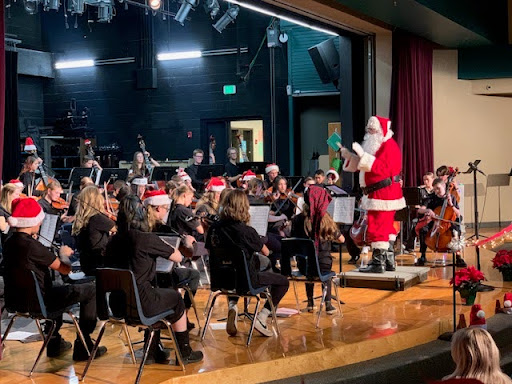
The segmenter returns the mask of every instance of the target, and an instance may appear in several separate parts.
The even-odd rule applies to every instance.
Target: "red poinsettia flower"
[[[493,268],[499,269],[501,271],[504,269],[511,268],[512,270],[512,251],[502,250],[501,250],[496,253],[496,255],[492,260],[493,264]]]
[[[455,284],[455,288],[458,290],[463,289],[467,289],[476,287],[480,282],[480,281],[484,279],[484,274],[473,266],[469,266],[471,267],[461,269],[455,272],[455,276],[450,281],[450,285]]]

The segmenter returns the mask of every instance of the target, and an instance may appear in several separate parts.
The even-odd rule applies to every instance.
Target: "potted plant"
[[[459,291],[462,301],[462,305],[470,306],[474,304],[474,303],[480,282],[485,278],[483,273],[475,268],[474,266],[469,266],[469,267],[461,269],[455,272],[455,276],[450,281],[450,285],[454,285],[456,290]]]
[[[493,264],[493,268],[498,269],[503,275],[503,281],[512,281],[512,251],[500,250],[496,254],[492,260]]]

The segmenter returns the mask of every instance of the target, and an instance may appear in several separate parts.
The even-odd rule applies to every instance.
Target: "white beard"
[[[381,132],[377,132],[379,133],[369,134],[371,133],[366,133],[364,137],[364,141],[362,143],[362,148],[363,148],[365,152],[369,153],[371,155],[375,155],[375,154],[381,146],[384,141],[384,137]]]

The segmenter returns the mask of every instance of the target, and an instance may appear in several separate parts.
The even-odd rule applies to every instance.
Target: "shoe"
[[[338,311],[337,310],[331,303],[331,301],[326,301],[325,304],[325,309],[327,314],[330,315],[334,314]]]
[[[387,271],[395,271],[396,269],[394,252],[388,250],[387,254],[386,252],[385,269]]]
[[[195,328],[195,324],[191,322],[187,319],[187,330],[189,330],[189,331]]]
[[[227,321],[226,329],[227,333],[231,336],[236,336],[237,332],[238,310],[238,308],[236,304],[229,303],[229,307]]]
[[[351,256],[351,257],[348,262],[348,264],[353,264],[355,265],[360,258],[360,256],[358,255],[354,256]]]
[[[87,351],[84,347],[80,339],[77,338],[74,343],[73,354],[73,361],[86,361],[89,359],[89,355]],[[99,346],[97,350],[94,359],[99,358],[107,352],[107,348],[104,346]],[[92,351],[94,346],[94,342],[90,338],[88,339],[85,335],[87,345],[90,353]]]
[[[424,266],[427,260],[426,261],[426,256],[424,255],[420,255],[422,256],[418,259],[417,260],[414,265],[417,266]]]
[[[465,268],[467,267],[467,263],[460,257],[457,257],[456,260],[456,264],[455,262],[456,267],[461,268]]]
[[[260,334],[264,336],[269,337],[273,336],[273,331],[268,328],[266,324],[262,323],[258,316],[255,320],[255,328]]]
[[[65,340],[59,335],[57,336],[52,336],[47,346],[47,357],[57,357],[64,353],[66,351],[71,349],[73,345],[69,342]]]
[[[164,348],[159,344],[158,348],[153,353],[149,352],[146,360],[145,365],[160,364],[168,364],[168,362],[170,358],[170,349],[166,348]]]
[[[358,271],[364,273],[385,273],[385,263],[386,259],[387,249],[374,249],[372,255],[372,261],[368,265],[368,266],[363,268],[359,268]]]
[[[314,299],[312,298],[308,298],[307,301],[307,306],[306,308],[307,312],[311,313],[314,312],[315,307],[314,303]]]
[[[182,359],[184,364],[194,363],[203,360],[203,353],[200,351],[193,351],[190,346],[189,337],[189,331],[183,332],[175,332],[176,340]],[[176,365],[179,365],[179,361],[176,357]]]

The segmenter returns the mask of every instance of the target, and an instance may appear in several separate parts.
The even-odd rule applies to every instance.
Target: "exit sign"
[[[236,94],[236,85],[224,85],[223,87],[223,91],[224,95],[229,95]]]

